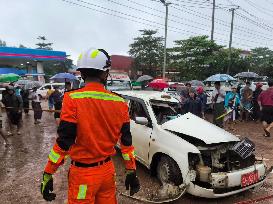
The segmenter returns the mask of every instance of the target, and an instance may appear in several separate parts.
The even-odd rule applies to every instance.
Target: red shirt
[[[265,92],[264,90],[260,95],[259,94],[258,101],[260,101],[262,106],[273,106],[273,87],[268,88]]]

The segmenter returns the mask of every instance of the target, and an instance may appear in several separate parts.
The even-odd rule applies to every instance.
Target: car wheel
[[[181,172],[177,164],[173,159],[168,156],[162,156],[159,161],[157,165],[157,176],[161,183],[169,183],[177,185],[179,185],[183,183],[183,180]]]

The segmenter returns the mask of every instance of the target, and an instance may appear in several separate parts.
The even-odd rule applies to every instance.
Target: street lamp
[[[168,6],[172,3],[168,2],[164,1],[166,0],[160,0],[161,4],[162,2],[163,4],[164,5],[166,9],[165,22],[165,32],[164,47],[164,55],[163,70],[163,79],[165,79],[166,65],[166,48],[167,34],[167,30],[168,14]]]

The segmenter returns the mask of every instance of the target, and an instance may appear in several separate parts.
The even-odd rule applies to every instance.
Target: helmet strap
[[[107,83],[107,79],[109,75],[109,70],[107,70],[105,71],[106,75],[103,79],[102,77],[101,80],[102,84],[106,87]]]

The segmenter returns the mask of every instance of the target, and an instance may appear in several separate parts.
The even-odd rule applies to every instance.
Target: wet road
[[[56,125],[52,114],[48,113],[44,113],[42,123],[38,125],[33,125],[33,116],[23,116],[24,121],[22,135],[15,135],[8,137],[11,145],[8,149],[3,146],[3,139],[0,140],[0,204],[22,204],[31,203],[35,204],[46,203],[42,198],[39,191],[42,173],[47,160],[47,156],[56,138]],[[178,204],[214,204],[223,203],[227,204],[262,197],[269,195],[273,195],[273,174],[266,180],[265,185],[259,189],[242,193],[226,198],[213,200],[194,197],[187,194],[173,203]],[[252,122],[250,123],[239,123],[232,132],[250,137],[256,143],[257,155],[263,155],[263,157],[269,159],[267,163],[273,166],[273,138],[262,138],[262,130],[259,124]],[[68,162],[64,166],[60,168],[54,177],[54,190],[57,194],[56,200],[51,204],[61,204],[65,203],[67,190],[67,176]],[[156,179],[149,176],[148,170],[138,163],[138,173],[141,183],[141,190],[138,195],[144,197],[151,196],[155,188],[160,188]],[[120,156],[115,156],[114,161],[117,171],[117,175],[116,179],[119,193],[125,190],[123,185],[124,181],[124,168]],[[118,196],[119,203],[129,204],[142,203],[119,195]],[[260,203],[273,203],[273,199],[269,199]]]

